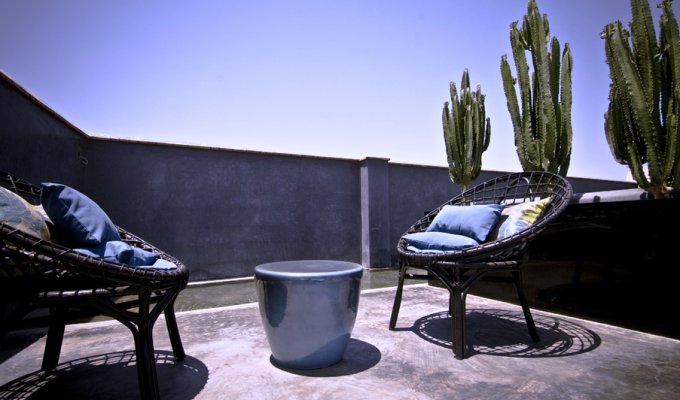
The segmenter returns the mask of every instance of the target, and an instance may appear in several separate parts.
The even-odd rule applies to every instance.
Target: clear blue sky
[[[171,0],[2,0],[0,7],[0,68],[42,101],[90,135],[266,151],[360,159],[367,156],[388,158],[394,162],[446,166],[440,111],[448,96],[449,81],[459,84],[464,68],[469,69],[472,86],[481,85],[492,126],[491,144],[482,161],[484,170],[521,171],[514,146],[513,134],[500,75],[500,58],[506,53],[512,63],[508,26],[526,13],[527,0]],[[614,162],[605,138],[603,116],[608,104],[609,72],[600,35],[605,24],[619,19],[627,25],[631,17],[629,0],[538,0],[540,12],[548,14],[552,36],[570,44],[574,60],[572,121],[574,132],[570,176],[625,180],[629,169]],[[650,0],[658,31],[659,0]],[[679,17],[678,2],[673,9]]]

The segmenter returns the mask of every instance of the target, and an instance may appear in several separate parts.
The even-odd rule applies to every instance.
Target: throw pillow
[[[472,247],[479,246],[478,242],[471,238],[463,235],[454,234],[442,232],[427,231],[425,232],[418,232],[404,235],[403,238],[409,246],[409,250],[416,251],[457,251]]]
[[[469,237],[480,243],[486,241],[488,235],[499,221],[503,205],[493,204],[485,205],[470,205],[466,206],[454,205],[447,205],[442,208],[433,220],[427,230],[433,232],[443,232],[461,235]]]
[[[49,230],[45,219],[39,211],[37,206],[33,206],[21,197],[13,192],[4,188],[0,187],[0,221],[9,225],[26,233],[48,240],[50,239]]]
[[[500,220],[497,226],[489,236],[492,239],[502,239],[518,233],[532,225],[543,214],[551,200],[549,197],[544,199],[535,201],[522,203],[505,207],[502,212]]]
[[[62,184],[48,182],[42,184],[41,203],[50,220],[59,228],[69,235],[72,240],[81,245],[90,246],[98,245],[112,240],[117,241],[121,240],[120,236],[116,227],[104,211],[95,202],[85,195],[70,187]]]

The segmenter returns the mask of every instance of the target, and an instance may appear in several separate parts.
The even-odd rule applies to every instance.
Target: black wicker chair
[[[506,207],[551,197],[547,207],[534,223],[512,235],[498,239],[490,239],[478,246],[455,251],[446,251],[434,253],[414,251],[402,236],[397,247],[400,259],[399,279],[389,326],[391,330],[395,329],[402,298],[404,279],[438,280],[450,293],[449,310],[452,322],[452,350],[457,359],[465,358],[466,343],[465,324],[465,303],[467,294],[471,286],[487,274],[501,272],[510,273],[509,277],[515,284],[531,337],[535,341],[540,340],[522,287],[521,266],[528,256],[528,245],[546,226],[566,208],[572,198],[572,189],[569,182],[558,175],[546,172],[523,172],[509,174],[492,179],[460,194],[428,213],[408,229],[403,235],[425,231],[445,205],[502,204]]]
[[[29,315],[40,315],[40,310],[49,309],[46,317],[47,335],[42,364],[42,371],[52,371],[58,364],[66,324],[76,321],[84,315],[104,315],[118,320],[132,332],[136,353],[138,377],[141,397],[147,399],[159,398],[152,331],[160,314],[164,313],[174,357],[181,362],[185,356],[174,312],[174,301],[188,283],[189,270],[180,261],[129,232],[116,226],[123,242],[138,248],[156,253],[160,258],[174,264],[173,268],[136,267],[82,254],[55,240],[47,240],[0,222],[0,310],[3,315],[0,339],[12,328],[25,326]],[[4,172],[0,172],[0,185],[35,205],[39,204],[41,188]]]

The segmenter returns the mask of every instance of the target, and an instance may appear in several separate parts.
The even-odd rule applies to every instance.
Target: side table
[[[255,279],[259,308],[263,324],[275,363],[284,367],[296,369],[310,369],[323,368],[339,362],[343,356],[356,320],[363,267],[358,264],[343,261],[323,260],[297,260],[262,264],[255,267]]]

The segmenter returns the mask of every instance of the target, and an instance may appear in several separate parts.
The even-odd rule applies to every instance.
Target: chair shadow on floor
[[[297,375],[309,377],[334,377],[350,375],[359,373],[369,369],[376,365],[380,362],[382,356],[380,350],[370,343],[352,338],[350,338],[342,360],[337,363],[327,367],[318,369],[304,370],[288,368],[281,366],[274,361],[273,358],[270,358],[272,365],[281,370]]]
[[[535,315],[534,319],[540,338],[540,342],[533,342],[528,334],[523,312],[498,309],[474,309],[468,309],[466,320],[467,328],[467,343],[466,354],[472,355],[481,354],[511,357],[536,358],[569,356],[592,351],[601,345],[601,339],[595,332],[567,320],[545,315]],[[411,331],[428,342],[450,349],[452,348],[451,319],[446,311],[428,315],[416,320],[411,328],[397,328],[396,330]]]
[[[9,332],[4,337],[0,337],[0,365],[25,349],[37,342],[44,339],[47,332],[46,328],[42,329],[30,329],[22,330],[20,334],[13,334],[16,332]],[[4,323],[4,321],[0,321],[0,323]]]
[[[0,387],[0,399],[53,399],[57,395],[67,398],[125,399],[140,398],[140,393],[137,378],[137,370],[134,351],[126,351],[103,354],[72,360],[58,365],[52,373],[46,373],[39,370],[9,382]],[[194,399],[201,391],[207,382],[209,373],[208,368],[199,360],[187,355],[183,362],[177,362],[172,352],[156,350],[155,354],[160,393],[162,399]]]

